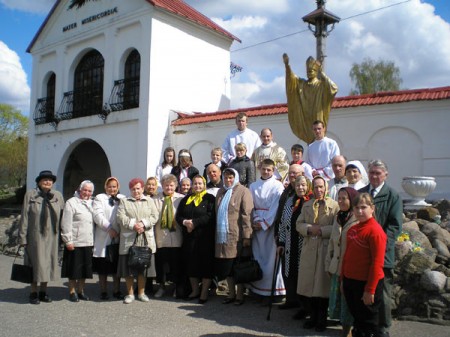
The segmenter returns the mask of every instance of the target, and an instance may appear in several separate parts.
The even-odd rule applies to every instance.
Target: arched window
[[[123,102],[124,109],[134,108],[139,106],[139,100],[140,78],[140,69],[141,61],[139,52],[137,50],[133,50],[128,57],[125,63],[124,85],[124,89]]]
[[[76,68],[74,79],[73,106],[72,118],[76,118],[81,117],[99,114],[102,110],[103,102],[103,90],[104,68],[104,60],[101,54],[97,50],[92,50],[83,57]]]
[[[46,109],[46,115],[45,113],[46,119],[46,123],[52,122],[54,120],[55,110],[55,98],[56,80],[56,76],[54,72],[50,77],[47,82],[47,88],[46,94],[47,98]]]

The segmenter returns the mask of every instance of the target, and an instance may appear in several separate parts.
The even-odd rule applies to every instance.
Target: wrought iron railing
[[[62,102],[58,111],[58,116],[60,120],[72,119],[77,118],[88,116],[96,115],[102,112],[103,102],[102,92],[98,91],[90,90],[77,90],[64,93],[64,96]]]
[[[35,125],[39,125],[53,122],[55,117],[55,98],[53,97],[45,97],[43,98],[39,98],[36,105],[33,116],[34,122],[35,120]]]
[[[132,78],[130,79],[124,79],[115,81],[109,100],[109,105],[112,111],[117,111],[130,109],[134,108],[139,107],[139,98],[140,82],[140,78]]]

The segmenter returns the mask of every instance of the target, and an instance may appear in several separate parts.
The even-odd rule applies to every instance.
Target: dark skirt
[[[158,248],[158,249],[155,255],[156,276],[158,283],[163,283],[166,281],[171,281],[175,283],[179,282],[182,271],[181,270],[181,263],[182,253],[180,247],[166,247],[162,248]]]
[[[74,250],[70,251],[64,248],[62,268],[61,269],[61,278],[67,278],[71,280],[86,279],[92,279],[93,275],[92,264],[92,245],[87,247],[75,247]]]
[[[214,273],[215,275],[219,281],[226,279],[228,277],[232,277],[234,262],[235,264],[235,258],[216,258],[214,264]]]
[[[98,274],[101,275],[115,275],[117,272],[117,262],[113,263],[106,260],[106,258],[97,257],[93,257],[92,266],[93,264],[93,272]]]
[[[117,274],[120,278],[131,277],[135,277],[139,274],[143,274],[147,277],[156,277],[155,264],[155,259],[154,254],[152,254],[151,261],[151,266],[142,272],[140,273],[134,271],[128,267],[128,254],[124,255],[119,255],[119,259],[117,269]]]

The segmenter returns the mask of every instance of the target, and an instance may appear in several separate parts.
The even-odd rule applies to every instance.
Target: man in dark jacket
[[[387,165],[382,161],[377,159],[369,162],[368,166],[369,180],[370,184],[359,190],[361,192],[366,192],[371,194],[374,200],[376,219],[387,235],[387,241],[384,265],[384,272],[385,276],[384,280],[383,299],[383,303],[380,309],[380,319],[379,324],[380,332],[380,336],[389,336],[389,329],[391,325],[391,299],[393,279],[393,270],[395,262],[395,243],[398,236],[401,232],[403,219],[402,212],[402,201],[397,192],[395,191],[385,183],[388,175],[388,170]]]

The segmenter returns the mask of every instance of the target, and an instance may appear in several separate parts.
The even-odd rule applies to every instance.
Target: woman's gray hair
[[[371,167],[376,167],[380,168],[386,172],[388,172],[388,168],[387,166],[382,160],[378,159],[374,159],[374,160],[369,161],[368,165],[369,171]]]
[[[93,185],[92,186],[92,193],[94,193],[95,187],[94,183],[92,181],[88,180],[85,180],[81,182],[77,190],[75,191],[74,196],[78,197],[80,196],[79,191],[85,186],[89,184]]]
[[[176,187],[177,185],[178,187],[178,181],[175,175],[171,174],[167,174],[163,176],[162,175],[161,181],[161,185],[162,185],[167,182],[174,182]]]

